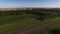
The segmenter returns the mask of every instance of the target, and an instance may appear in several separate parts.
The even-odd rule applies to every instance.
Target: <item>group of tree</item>
[[[10,11],[0,11],[0,16],[4,16],[15,15],[22,15],[27,13],[30,14],[34,14],[40,16],[36,19],[43,20],[46,18],[50,18],[58,16],[60,16],[60,10],[55,10],[51,9],[53,10],[43,9],[33,9],[31,10],[18,10],[12,11],[14,10]]]

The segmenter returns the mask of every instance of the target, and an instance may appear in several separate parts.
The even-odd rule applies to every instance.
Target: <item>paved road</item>
[[[46,28],[49,26],[53,26],[52,25],[60,22],[60,19],[56,19],[56,20],[49,21],[43,24],[43,23],[39,26],[37,26],[37,25],[29,29],[24,28],[26,29],[19,29],[15,31],[12,31],[5,34],[18,34],[16,33],[21,32],[21,34],[32,34],[34,32],[45,29]]]

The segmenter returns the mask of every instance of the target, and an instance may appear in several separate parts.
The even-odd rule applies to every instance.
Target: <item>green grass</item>
[[[25,19],[31,18],[35,18],[35,15],[31,14],[25,14],[21,15],[14,15],[4,16],[0,16],[0,25],[8,23],[13,22],[17,20],[23,21]]]
[[[13,31],[19,29],[25,29],[23,28],[30,29],[28,28],[33,27],[34,23],[36,25],[40,25],[40,21],[33,19],[27,19],[25,20],[21,21],[23,22],[18,21],[12,22],[8,24],[2,25],[0,25],[0,34],[3,34],[7,32]]]
[[[57,17],[50,18],[46,18],[45,21],[50,21],[58,19],[60,19],[60,16],[55,16]]]
[[[11,31],[14,31],[18,29],[22,29],[27,28],[24,30],[28,30],[31,29],[31,28],[36,26],[40,26],[41,23],[40,20],[37,19],[40,19],[40,15],[27,13],[24,13],[20,15],[12,15],[14,13],[10,12],[13,13],[10,15],[6,15],[4,16],[3,13],[4,15],[4,11],[2,14],[3,15],[3,16],[1,16],[0,17],[0,34],[4,34]],[[48,30],[52,29],[50,28],[58,28],[60,26],[60,25],[56,24],[56,25],[51,26],[53,27],[50,26],[46,29],[42,31],[42,33],[40,31],[33,33],[35,34],[48,34]],[[45,21],[49,21],[53,20],[58,19],[60,18],[58,15],[57,17],[55,16],[53,17],[49,17],[45,19]],[[43,17],[45,18],[44,15]],[[19,33],[21,33],[20,31]],[[8,12],[7,11],[7,13],[8,13]],[[20,14],[20,13],[19,12],[19,14]],[[60,24],[60,23],[59,22],[59,24]],[[33,25],[34,25],[34,26],[33,27]],[[57,27],[57,26],[58,26],[58,27]]]
[[[53,29],[60,29],[60,23],[56,23],[58,24],[55,24],[51,26],[50,26],[47,28],[41,31],[38,31],[33,34],[50,34],[49,31]]]
[[[16,21],[18,18],[15,16],[2,16],[4,17],[0,17],[0,25],[11,22]]]
[[[51,26],[50,26],[44,30],[43,29],[42,34],[50,34],[49,31],[53,29],[60,29],[60,23],[56,23],[58,24],[55,24]]]
[[[8,32],[13,31],[18,29],[22,29],[26,28],[26,30],[30,29],[31,28],[37,26],[35,25],[40,25],[41,21],[40,23],[40,20],[35,19],[38,18],[38,15],[32,14],[25,13],[27,14],[17,15],[10,15],[4,16],[0,16],[0,34],[4,34]]]

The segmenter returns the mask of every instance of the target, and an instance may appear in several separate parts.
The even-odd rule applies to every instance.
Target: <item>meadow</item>
[[[25,31],[33,28],[37,26],[40,26],[43,22],[43,24],[50,20],[55,20],[56,18],[60,18],[60,10],[53,10],[41,9],[34,9],[32,10],[17,10],[13,11],[15,10],[7,11],[0,11],[0,34],[5,34],[12,31],[19,30],[17,29],[24,30]],[[51,27],[50,25],[48,29],[50,30],[50,26],[52,29],[52,27],[55,28],[54,25]],[[40,30],[39,32],[33,34],[40,34]],[[21,34],[21,32],[17,32],[16,34]],[[58,28],[57,26],[60,26],[58,25],[55,26]],[[45,31],[47,31],[46,29]],[[60,23],[59,22],[59,24],[60,24]]]

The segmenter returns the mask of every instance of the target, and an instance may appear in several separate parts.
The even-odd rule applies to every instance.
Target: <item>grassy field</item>
[[[41,30],[43,31],[38,31],[32,34],[53,34],[51,33],[50,32],[50,31],[55,29],[55,30],[59,30],[60,31],[60,23],[55,23],[57,24],[54,24],[50,26],[45,29]],[[56,18],[54,18],[47,21],[57,20],[55,19],[60,19],[60,17]],[[58,31],[56,31],[56,32],[57,32]],[[59,32],[59,33],[60,33],[60,32]]]
[[[51,26],[50,26],[44,30],[43,29],[42,34],[52,34],[48,31],[56,29],[60,29],[60,23],[56,23],[58,24],[55,24]],[[39,34],[39,33],[38,32],[38,34]]]
[[[37,26],[40,26],[42,24],[40,23],[46,22],[52,20],[59,19],[60,17],[60,11],[56,12],[58,11],[50,11],[52,12],[42,10],[40,9],[35,9],[37,10],[33,9],[35,10],[23,10],[11,11],[0,11],[0,34],[4,34],[11,31],[14,31],[19,29],[24,30],[24,29],[27,30],[31,29]],[[59,24],[56,24],[57,25],[50,26],[41,33],[40,31],[33,33],[36,34],[46,34],[44,33],[48,34],[48,30],[53,29],[51,28],[58,28],[60,26],[60,24],[59,26],[60,22]],[[21,34],[21,32],[17,32],[20,33]],[[57,27],[57,26],[58,26],[58,27]]]
[[[35,19],[34,16],[33,18],[31,14],[27,15],[29,14],[24,14],[26,15],[20,15],[22,16],[19,15],[15,16],[17,15],[9,16],[0,16],[0,34],[4,34],[8,32],[13,31],[19,29],[25,29],[23,28],[29,29],[31,26],[31,28],[37,25],[40,25],[40,21]]]

